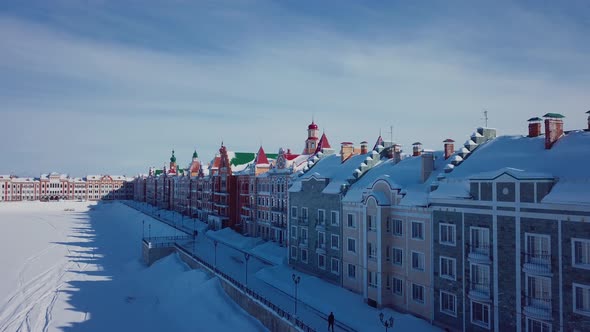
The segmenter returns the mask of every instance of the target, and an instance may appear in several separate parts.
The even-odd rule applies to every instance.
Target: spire
[[[316,153],[320,152],[322,149],[327,148],[331,148],[331,147],[328,141],[327,136],[323,133],[318,144],[317,148],[315,152]]]
[[[175,163],[176,162],[176,158],[174,154],[175,152],[176,151],[172,150],[172,155],[170,159],[171,164],[172,163]]]
[[[260,146],[255,159],[255,165],[264,164],[269,164],[268,158],[267,157],[264,151],[262,146]]]
[[[198,158],[198,155],[195,148],[192,158],[194,159]]]

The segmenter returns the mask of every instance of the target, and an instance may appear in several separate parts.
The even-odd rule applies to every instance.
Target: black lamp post
[[[388,328],[393,328],[394,320],[394,318],[390,316],[387,320],[384,320],[384,314],[380,312],[379,317],[381,322],[384,327],[386,332],[388,331]]]
[[[244,257],[246,262],[245,266],[246,272],[245,276],[246,286],[248,283],[248,262],[250,258],[250,254],[245,252],[244,253]]]
[[[295,285],[295,310],[294,315],[298,314],[297,313],[297,301],[298,303],[297,296],[298,285],[300,282],[300,276],[296,275],[293,272],[292,276],[292,279]]]

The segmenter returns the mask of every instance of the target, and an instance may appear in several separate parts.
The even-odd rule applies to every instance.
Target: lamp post
[[[297,301],[298,303],[297,296],[298,285],[300,282],[300,276],[297,275],[293,273],[292,275],[292,279],[295,285],[295,310],[294,314],[296,317],[297,311]]]
[[[384,314],[380,312],[379,317],[381,322],[384,327],[386,332],[388,331],[388,328],[393,328],[394,320],[394,318],[390,316],[388,319],[384,320]]]
[[[145,238],[145,220],[142,220],[142,239]]]
[[[250,258],[250,254],[245,252],[244,253],[244,257],[246,262],[245,267],[246,271],[245,275],[246,287],[248,283],[248,262]]]

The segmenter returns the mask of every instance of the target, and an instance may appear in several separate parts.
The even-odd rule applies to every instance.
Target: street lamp
[[[394,323],[394,318],[390,316],[387,320],[384,320],[384,314],[380,312],[379,317],[381,322],[384,327],[386,332],[388,331],[388,328],[392,328]]]
[[[300,282],[301,277],[293,273],[292,275],[292,279],[295,285],[295,310],[294,314],[296,317],[297,311],[297,295],[298,285]]]
[[[246,271],[245,277],[246,285],[247,287],[248,281],[248,262],[250,258],[250,254],[245,252],[244,251],[244,255],[246,263],[245,265]]]

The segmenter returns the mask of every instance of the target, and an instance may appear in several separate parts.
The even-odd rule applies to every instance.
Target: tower
[[[303,152],[303,154],[308,155],[314,154],[316,150],[318,145],[318,140],[319,140],[318,136],[319,132],[317,124],[312,120],[312,122],[308,127],[308,137],[306,140],[305,148]]]
[[[177,167],[176,162],[176,158],[174,154],[174,150],[172,150],[172,155],[170,159],[170,163],[169,165],[170,167],[169,172],[172,173],[176,173]]]

